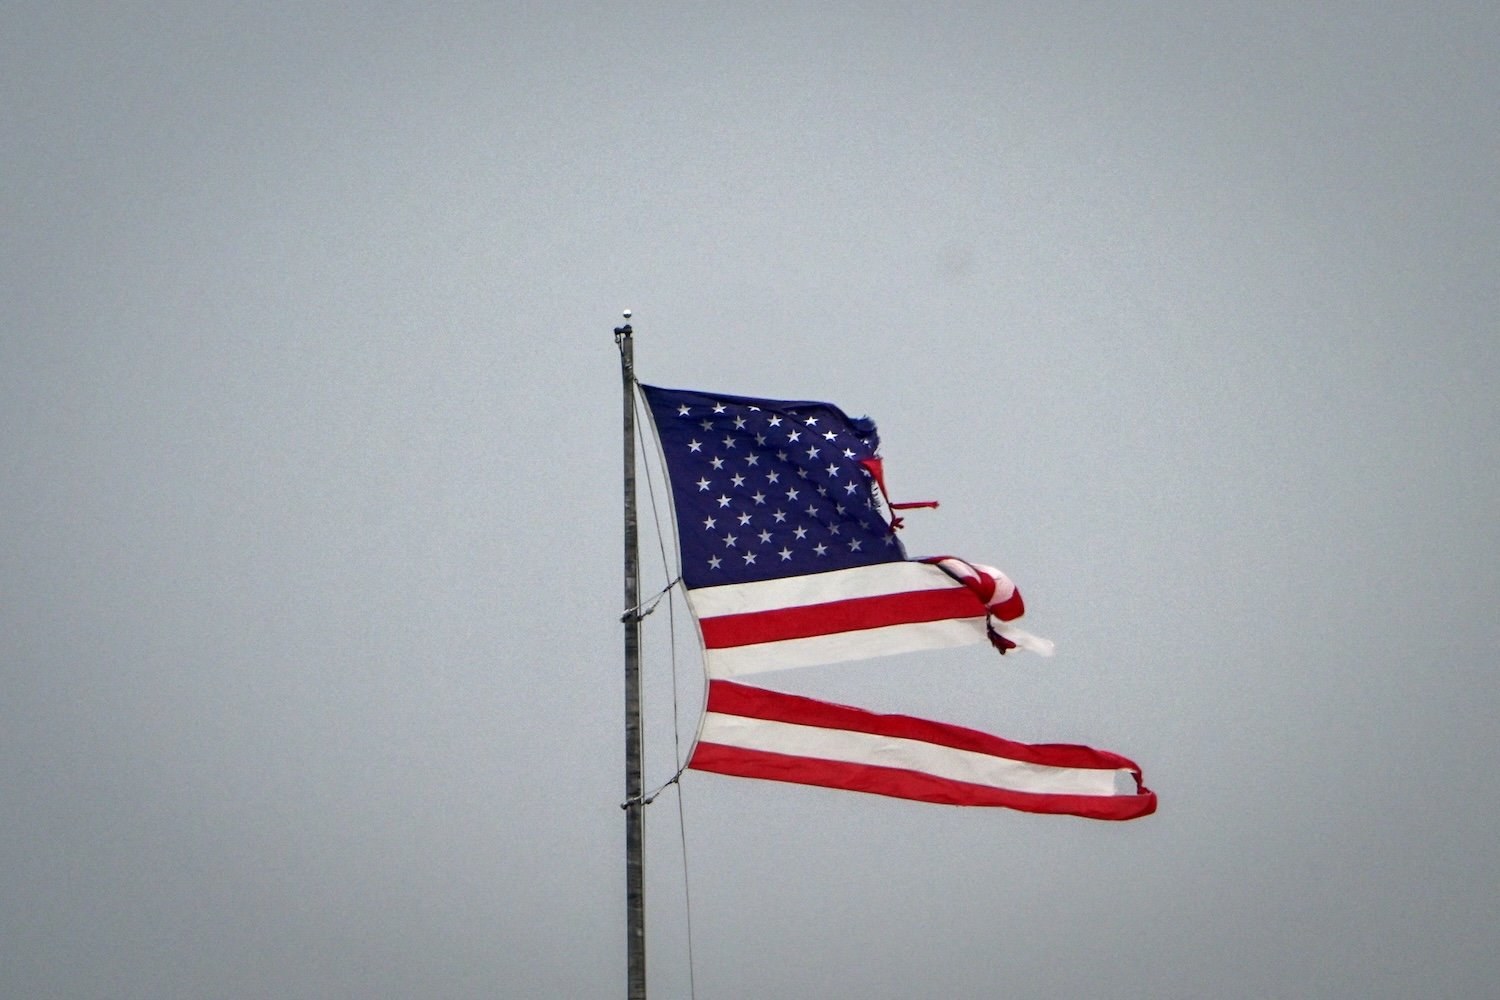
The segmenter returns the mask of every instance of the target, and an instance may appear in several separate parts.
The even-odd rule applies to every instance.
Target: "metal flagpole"
[[[642,732],[639,669],[640,629],[639,567],[636,501],[635,404],[632,328],[628,322],[632,312],[624,310],[625,324],[613,330],[620,351],[623,390],[624,528],[624,566],[625,688],[626,796],[623,806],[626,816],[627,991],[627,1000],[646,1000],[646,980],[644,900]]]

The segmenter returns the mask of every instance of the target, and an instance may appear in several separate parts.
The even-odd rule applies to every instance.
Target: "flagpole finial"
[[[621,312],[625,322],[622,326],[614,328],[614,332],[617,344],[625,337],[631,336],[633,331],[629,322],[633,312],[629,309],[626,309]]]

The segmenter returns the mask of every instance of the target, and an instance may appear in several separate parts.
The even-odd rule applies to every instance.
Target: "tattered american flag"
[[[668,470],[677,523],[683,582],[702,631],[708,674],[715,678],[990,641],[1003,651],[1018,645],[1046,653],[1051,645],[1005,624],[1025,610],[1019,592],[1000,570],[949,557],[910,561],[884,512],[876,481],[883,477],[875,425],[868,418],[851,418],[829,403],[768,400],[643,386]]]
[[[1020,592],[1000,570],[949,556],[910,560],[894,531],[900,522],[885,512],[907,507],[886,497],[875,423],[823,402],[773,400],[642,386],[669,474],[684,589],[702,638],[709,681],[707,710],[688,766],[694,769],[955,804],[999,806],[1104,819],[1129,819],[1155,810],[1155,796],[1140,783],[1140,770],[1125,757],[1070,745],[1027,746],[959,727],[902,716],[886,716],[733,682],[729,679],[767,671],[990,641],[1001,653],[1019,646],[1049,655],[1052,645],[1012,624],[1025,611]]]

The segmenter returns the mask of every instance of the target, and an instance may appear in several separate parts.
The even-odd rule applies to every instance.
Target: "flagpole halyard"
[[[626,795],[622,804],[626,817],[627,996],[628,1000],[646,1000],[646,965],[644,920],[643,795],[642,738],[639,667],[640,640],[638,528],[636,506],[635,401],[633,362],[633,331],[629,321],[632,312],[624,310],[625,323],[613,330],[620,351],[623,397],[624,549],[624,615],[626,784]]]

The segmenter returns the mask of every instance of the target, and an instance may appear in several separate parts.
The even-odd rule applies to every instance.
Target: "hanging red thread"
[[[871,474],[886,501],[887,505],[892,511],[922,508],[939,508],[939,501],[930,501],[899,503],[892,502],[883,478],[883,461],[879,458],[866,458],[858,460]],[[903,527],[904,523],[903,519],[892,514],[890,526],[893,532]]]

